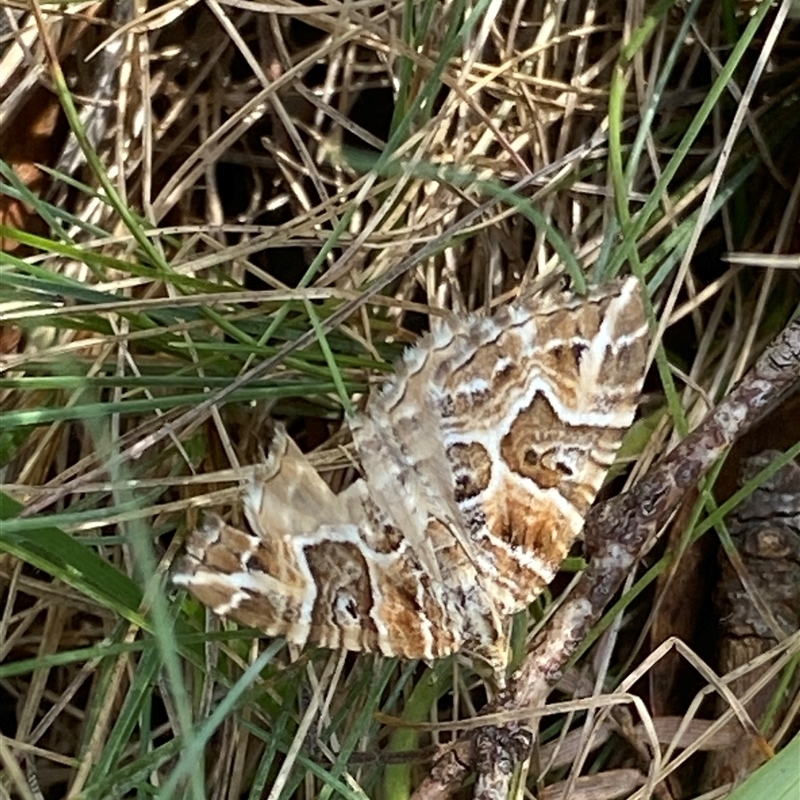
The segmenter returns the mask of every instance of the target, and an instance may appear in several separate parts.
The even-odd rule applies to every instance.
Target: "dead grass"
[[[39,3],[0,2],[0,236],[0,306],[3,614],[0,623],[0,696],[3,706],[0,791],[35,798],[32,774],[46,797],[408,797],[432,757],[492,694],[479,668],[464,657],[426,665],[287,648],[218,622],[169,587],[164,577],[199,509],[234,503],[246,467],[258,462],[266,413],[280,417],[338,486],[352,474],[339,431],[341,416],[434,315],[504,304],[523,286],[565,272],[577,289],[630,270],[640,276],[652,301],[653,361],[641,417],[625,444],[626,460],[608,491],[618,491],[685,435],[727,391],[797,308],[800,174],[797,143],[800,30],[788,4],[567,3],[555,10],[541,2],[293,2]],[[663,547],[652,552],[560,686],[560,700],[540,729],[540,749],[517,783],[551,798],[571,779],[606,791],[602,796],[632,796],[655,760],[663,793],[692,798],[704,790],[701,749],[731,744],[700,700],[719,683],[714,653],[709,593],[717,504],[732,494],[730,466],[688,499]],[[796,730],[798,636],[794,633],[746,668],[779,683],[768,737],[779,750]],[[746,447],[787,449],[800,440],[795,414],[784,411]],[[554,598],[549,593],[514,625],[518,659]],[[677,631],[690,645],[679,647],[688,674],[658,646]],[[697,606],[667,602],[677,575]],[[727,693],[732,716],[748,698]]]

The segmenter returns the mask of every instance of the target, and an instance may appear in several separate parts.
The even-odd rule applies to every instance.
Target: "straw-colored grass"
[[[168,571],[201,508],[227,509],[238,502],[241,482],[266,446],[266,417],[280,418],[337,488],[354,474],[340,421],[434,316],[501,305],[527,285],[563,272],[576,290],[633,271],[646,287],[654,344],[645,400],[608,491],[618,492],[689,431],[736,381],[798,308],[800,27],[789,2],[524,2],[520,0],[171,1],[166,3],[0,2],[0,410],[2,616],[0,620],[0,794],[51,798],[407,798],[437,753],[493,694],[483,668],[463,655],[429,665],[287,647],[215,619],[168,583]],[[704,750],[731,744],[707,722],[714,709],[691,702],[717,682],[714,654],[710,599],[719,500],[717,472],[688,501],[669,534],[671,546],[654,548],[560,684],[559,705],[540,726],[536,754],[517,775],[516,785],[549,798],[572,776],[609,797],[634,796],[659,740],[662,789],[685,798],[718,788],[703,782]],[[777,752],[797,733],[797,634],[775,645],[765,664],[777,687],[765,733]],[[692,675],[668,697],[650,677],[684,675],[659,647],[677,624],[666,598],[678,573],[682,587],[704,585],[706,606],[681,610],[706,626],[679,650]],[[565,579],[514,621],[514,658],[518,660]],[[612,704],[612,721],[592,743],[581,740],[586,709]],[[790,413],[766,442],[785,451],[800,439]]]

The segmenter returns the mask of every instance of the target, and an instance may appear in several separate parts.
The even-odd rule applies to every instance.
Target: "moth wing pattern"
[[[337,496],[278,425],[267,462],[247,488],[243,504],[250,532],[240,531],[213,515],[189,538],[186,555],[174,579],[218,613],[296,643],[430,659],[468,647],[494,663],[502,661],[502,618],[528,605],[551,580],[576,537],[633,416],[642,386],[647,347],[647,329],[638,281],[632,278],[609,283],[582,297],[563,291],[521,299],[488,317],[476,313],[441,324],[406,353],[394,376],[370,396],[365,409],[349,422],[363,476]]]

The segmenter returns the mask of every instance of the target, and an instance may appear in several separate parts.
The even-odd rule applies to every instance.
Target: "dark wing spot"
[[[358,606],[356,601],[352,594],[339,592],[337,599],[337,603],[344,612],[355,621],[358,621],[360,618]]]
[[[447,455],[453,467],[456,483],[456,500],[460,502],[473,497],[486,489],[490,483],[492,466],[490,456],[483,446],[477,443],[464,444],[460,443],[448,447]]]
[[[258,558],[254,555],[250,555],[247,560],[244,566],[247,572],[263,572],[265,571],[262,564]]]

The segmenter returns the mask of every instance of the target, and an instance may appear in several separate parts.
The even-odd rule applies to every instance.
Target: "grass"
[[[393,4],[377,1],[346,5],[165,4],[133,20],[127,2],[105,7],[69,2],[0,5],[2,158],[0,162],[0,465],[0,568],[4,577],[0,645],[0,700],[9,711],[0,750],[2,791],[33,798],[31,772],[47,798],[164,797],[410,797],[435,753],[494,693],[481,668],[464,655],[427,665],[288,647],[221,622],[168,584],[168,572],[201,508],[235,507],[243,478],[263,454],[268,416],[280,418],[337,488],[353,476],[341,419],[435,316],[502,305],[522,287],[562,270],[576,289],[633,271],[646,287],[654,345],[644,404],[607,491],[620,491],[695,425],[797,310],[798,168],[796,137],[798,26],[788,4],[566,4],[558,16],[509,2],[423,0]],[[695,669],[685,696],[659,696],[656,677],[683,675],[659,645],[679,625],[663,608],[677,577],[702,588],[714,559],[693,574],[689,557],[718,533],[730,551],[724,519],[759,483],[725,488],[746,446],[709,478],[601,621],[558,689],[567,702],[540,727],[538,761],[517,779],[556,797],[562,781],[657,768],[676,797],[702,793],[704,752],[726,744],[704,697],[716,687],[712,621],[680,653]],[[777,756],[758,773],[779,781],[796,740],[797,634],[774,646],[766,663],[773,697],[764,732]],[[559,580],[513,625],[517,659],[567,582]],[[783,451],[772,468],[797,456],[798,430],[774,422],[762,442]],[[602,704],[593,746],[580,738]]]

